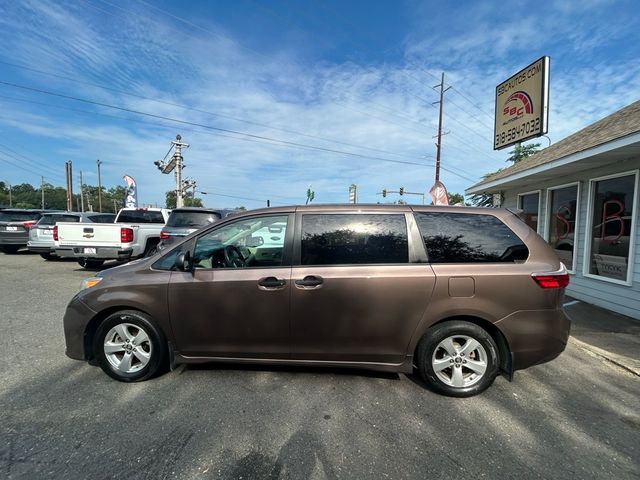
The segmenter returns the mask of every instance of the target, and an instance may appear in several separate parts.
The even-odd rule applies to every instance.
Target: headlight
[[[103,280],[101,277],[91,277],[86,279],[82,281],[81,286],[81,290],[92,288]]]

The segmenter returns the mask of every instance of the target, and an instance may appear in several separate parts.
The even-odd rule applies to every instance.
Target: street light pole
[[[102,211],[102,199],[101,178],[101,171],[100,167],[102,163],[99,159],[96,161],[98,177],[98,190],[99,210],[100,214]]]

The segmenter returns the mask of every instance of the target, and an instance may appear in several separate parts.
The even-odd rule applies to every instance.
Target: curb
[[[614,354],[610,352],[581,341],[570,335],[569,341],[577,346],[594,354],[639,377],[640,377],[640,365],[630,365],[635,362],[630,362],[628,358],[624,356]]]

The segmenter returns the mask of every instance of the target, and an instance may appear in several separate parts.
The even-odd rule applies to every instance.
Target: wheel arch
[[[513,361],[511,351],[507,339],[497,326],[493,323],[477,315],[452,315],[441,319],[431,324],[421,335],[420,339],[431,329],[437,325],[450,321],[466,321],[482,328],[490,335],[498,347],[498,351],[500,364],[500,371],[511,381],[513,377]],[[418,341],[415,346],[413,353],[415,359],[420,340]]]
[[[92,362],[95,358],[95,354],[93,350],[94,337],[100,324],[113,313],[126,310],[139,312],[147,316],[153,322],[152,316],[147,312],[140,308],[127,305],[118,305],[116,306],[112,306],[100,311],[90,320],[85,328],[84,337],[84,345],[85,359]]]

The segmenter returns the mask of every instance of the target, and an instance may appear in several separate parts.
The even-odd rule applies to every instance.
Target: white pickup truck
[[[99,267],[107,260],[114,260],[127,261],[135,258],[147,256],[155,253],[160,239],[160,233],[168,218],[171,210],[158,208],[124,208],[119,211],[114,223],[96,223],[90,224],[84,223],[58,222],[54,228],[55,254],[62,258],[74,257],[82,267],[91,268]]]

